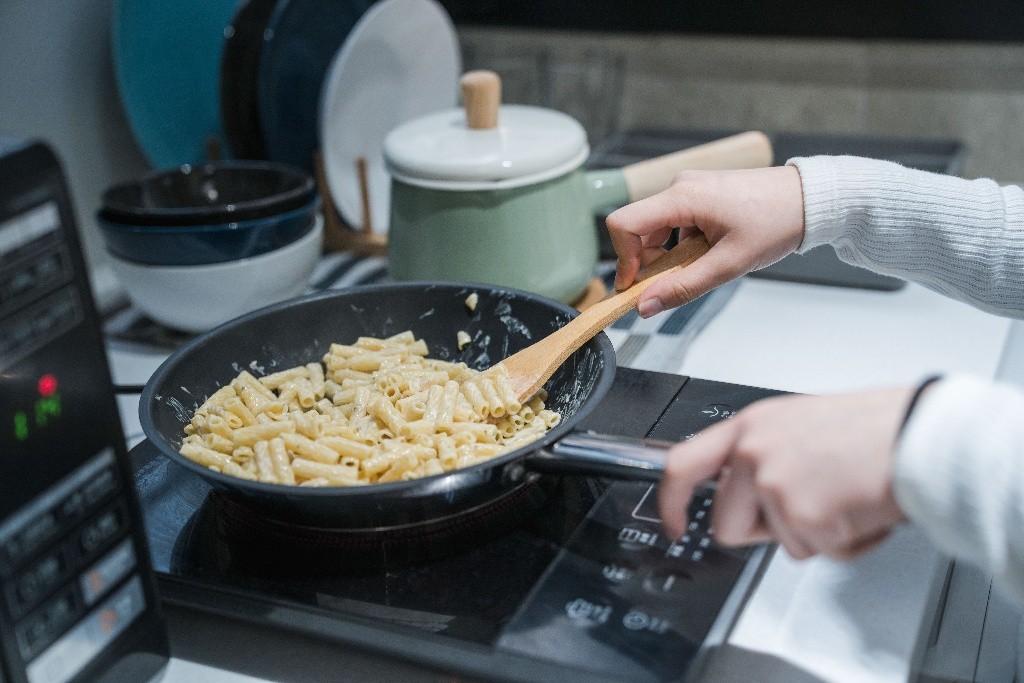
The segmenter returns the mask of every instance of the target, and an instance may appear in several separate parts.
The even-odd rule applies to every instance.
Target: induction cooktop
[[[221,497],[200,478],[166,458],[145,440],[131,454],[161,596],[171,603],[348,644],[446,672],[500,680],[600,680],[667,681],[695,677],[727,635],[774,549],[769,546],[735,549],[718,548],[706,528],[713,499],[696,497],[691,504],[691,527],[681,539],[666,538],[658,518],[654,485],[581,477],[543,477],[512,500],[489,506],[473,521],[409,538],[287,528]],[[580,428],[613,434],[677,441],[685,439],[752,402],[781,392],[665,374],[619,368],[611,391]]]

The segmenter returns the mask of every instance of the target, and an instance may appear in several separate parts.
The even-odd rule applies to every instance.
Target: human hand
[[[679,272],[650,285],[642,294],[638,302],[639,315],[646,317],[690,301],[720,285],[753,270],[770,265],[796,249],[802,241],[804,228],[802,188],[797,168],[789,166],[731,171],[686,171],[678,174],[668,189],[649,198],[635,202],[610,214],[606,221],[618,258],[615,288],[621,290],[632,284],[640,267],[651,262],[665,251],[661,248],[675,227],[681,228],[681,237],[702,232],[712,247],[707,253]]]
[[[775,539],[797,560],[821,553],[837,559],[850,559],[877,545],[903,517],[893,494],[892,474],[895,443],[912,389],[901,388],[838,396],[788,396],[762,400],[671,449],[659,490],[660,517],[672,538],[680,538],[686,525],[686,510],[696,484],[719,475],[711,522],[717,542],[726,545],[743,545]]]

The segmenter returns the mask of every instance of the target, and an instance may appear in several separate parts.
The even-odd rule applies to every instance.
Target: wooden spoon
[[[634,284],[626,290],[614,293],[590,307],[563,327],[537,342],[498,363],[507,370],[509,380],[518,398],[524,401],[536,393],[572,353],[635,306],[642,292],[651,284],[660,278],[680,270],[694,261],[708,251],[709,246],[703,235],[684,238],[679,244],[652,263],[641,269]]]

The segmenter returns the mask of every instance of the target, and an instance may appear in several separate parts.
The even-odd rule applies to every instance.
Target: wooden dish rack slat
[[[326,177],[322,156],[318,152],[314,160],[315,179],[322,199],[322,208],[324,216],[324,247],[326,251],[346,251],[365,256],[384,257],[387,253],[387,235],[373,232],[370,216],[365,178],[365,163],[360,174],[363,205],[364,225],[359,229],[355,229],[344,223],[334,203]]]

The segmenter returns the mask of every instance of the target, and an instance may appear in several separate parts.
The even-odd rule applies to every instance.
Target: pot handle
[[[664,441],[610,436],[589,432],[574,432],[564,437],[549,448],[537,451],[527,456],[521,463],[529,469],[543,473],[592,475],[614,478],[656,482],[661,479],[669,449],[675,444]]]
[[[668,188],[676,174],[685,170],[715,170],[769,167],[773,161],[773,152],[771,142],[765,134],[757,131],[749,131],[662,156],[628,165],[620,169],[596,170],[587,173],[587,189],[591,210],[596,214],[607,212],[629,203],[651,196]]]
[[[676,174],[684,170],[712,170],[770,167],[774,158],[771,142],[763,132],[750,131],[626,166],[622,170],[625,180],[630,202],[649,197],[668,188]]]

